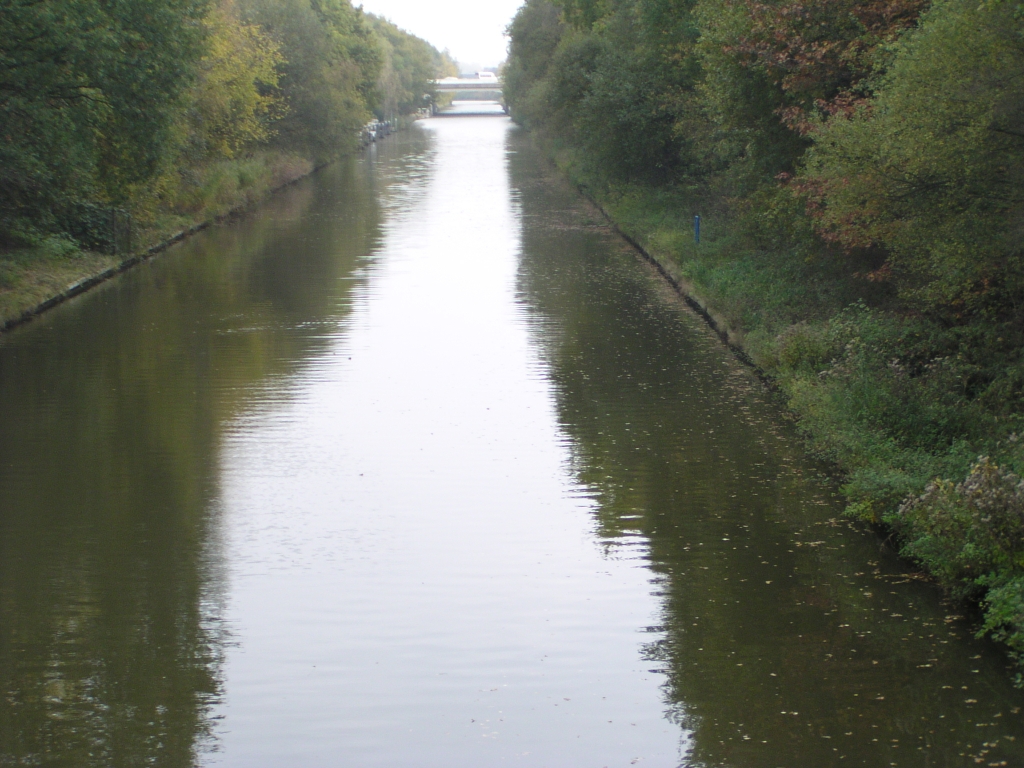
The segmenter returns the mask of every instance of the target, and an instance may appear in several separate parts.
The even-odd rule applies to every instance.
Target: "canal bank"
[[[721,340],[741,361],[750,366],[769,384],[772,380],[755,363],[744,346],[742,333],[731,327],[725,317],[717,312],[713,306],[702,297],[693,283],[685,277],[676,261],[656,255],[650,251],[633,236],[621,228],[616,220],[584,184],[577,184],[576,189],[599,211],[614,231],[634,248],[676,291],[692,310],[702,317]]]

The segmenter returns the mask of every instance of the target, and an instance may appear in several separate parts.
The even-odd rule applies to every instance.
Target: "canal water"
[[[165,766],[422,768],[679,766],[752,768],[1024,766],[1023,695],[1010,685],[1004,655],[972,634],[972,624],[890,556],[877,538],[841,521],[841,502],[761,386],[549,166],[507,118],[453,118],[424,122],[277,195],[256,213],[211,230],[0,339],[0,766]]]

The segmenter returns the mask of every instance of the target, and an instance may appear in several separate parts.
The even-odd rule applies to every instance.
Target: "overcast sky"
[[[507,41],[502,34],[523,0],[361,0],[364,10],[387,18],[400,27],[428,41],[439,49],[448,48],[454,57],[462,63],[473,64],[481,67],[495,66],[506,57]],[[360,0],[353,0],[356,5],[360,4]]]

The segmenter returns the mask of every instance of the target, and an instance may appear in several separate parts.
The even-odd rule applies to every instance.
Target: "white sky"
[[[400,27],[428,41],[440,50],[448,48],[453,56],[463,64],[474,64],[480,67],[495,66],[505,59],[507,46],[503,33],[523,0],[354,0],[354,4],[362,4],[364,10],[387,18]]]

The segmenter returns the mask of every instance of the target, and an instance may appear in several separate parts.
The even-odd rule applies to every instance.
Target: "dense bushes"
[[[294,170],[323,162],[354,147],[356,131],[375,113],[392,118],[417,110],[446,61],[430,44],[339,0],[0,0],[0,253],[56,241],[91,249],[109,246],[112,208],[145,224],[166,213],[201,214],[211,200],[229,205],[265,188],[284,169]],[[231,186],[241,195],[229,201]]]
[[[1020,476],[1024,469],[1024,279],[1024,6],[1010,0],[870,0],[563,0],[529,0],[512,23],[506,95],[515,118],[537,130],[572,177],[594,194],[628,233],[673,267],[743,342],[754,360],[779,383],[815,449],[842,467],[851,513],[896,531],[908,555],[923,563],[947,588],[986,604],[986,628],[1024,652],[1024,576],[1019,574]],[[705,219],[701,245],[694,244],[689,226],[698,212]]]

